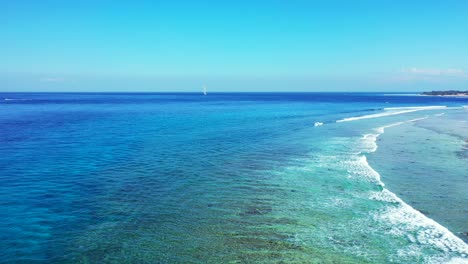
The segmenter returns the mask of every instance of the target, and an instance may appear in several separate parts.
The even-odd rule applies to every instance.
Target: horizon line
[[[400,91],[215,91],[207,93],[209,94],[236,93],[372,93],[395,94],[421,94],[423,91],[404,91],[406,92]],[[146,94],[155,93],[170,93],[174,94],[178,93],[183,94],[203,94],[203,92],[185,91],[0,91],[0,93],[91,93],[89,94],[96,93],[148,93]],[[445,91],[444,89],[439,91]]]

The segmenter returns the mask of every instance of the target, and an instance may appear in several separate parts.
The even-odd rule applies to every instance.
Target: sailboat
[[[207,90],[206,85],[203,85],[203,93],[206,97],[207,93]]]

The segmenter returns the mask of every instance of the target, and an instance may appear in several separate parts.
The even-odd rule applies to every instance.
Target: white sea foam
[[[410,234],[415,242],[424,245],[430,245],[444,252],[455,252],[461,255],[464,254],[468,254],[468,245],[452,233],[446,228],[413,208],[387,189],[382,190],[384,191],[371,193],[370,198],[373,199],[393,204],[393,206],[388,206],[383,210],[374,215],[375,219],[385,223],[389,223],[392,228],[386,232],[390,234],[400,236]]]
[[[384,94],[384,96],[418,96],[421,94],[407,94],[401,93],[403,94],[394,93],[396,94]]]
[[[344,122],[354,121],[358,120],[374,118],[389,116],[402,114],[414,112],[418,111],[429,110],[443,109],[447,107],[445,106],[423,106],[419,107],[410,107],[388,108],[384,108],[385,112],[380,113],[354,117],[344,118],[336,121],[337,123]],[[393,111],[395,110],[401,110],[399,111]]]
[[[444,227],[432,219],[429,218],[406,203],[395,194],[385,188],[383,190],[369,193],[369,199],[380,201],[390,204],[385,209],[374,214],[373,218],[379,222],[384,223],[387,227],[389,223],[390,229],[386,231],[389,235],[404,236],[408,238],[410,242],[435,248],[445,253],[454,252],[461,256],[468,254],[468,245]],[[373,169],[367,162],[367,159],[361,159],[363,170],[366,168],[368,172],[362,174],[367,176],[374,177],[376,181],[384,185],[380,178],[380,174]],[[403,248],[400,253],[406,255],[419,254],[419,251],[412,250]],[[426,260],[430,263],[440,263],[441,258],[446,262],[448,261],[447,256],[441,257]],[[454,261],[461,258],[450,259]]]
[[[4,101],[29,101],[33,99],[22,99],[8,98],[4,98]]]
[[[399,110],[410,109],[425,110],[442,109],[444,109],[448,107],[446,106],[415,106],[413,107],[396,107],[384,108],[384,110]]]
[[[327,199],[321,201],[328,206],[341,208],[346,207],[352,207],[356,204],[354,198],[375,200],[380,209],[371,210],[366,219],[359,219],[366,225],[356,227],[362,232],[361,228],[370,228],[369,232],[374,232],[390,238],[391,243],[398,243],[398,248],[395,253],[387,257],[388,262],[409,263],[418,259],[423,263],[467,263],[468,247],[463,241],[437,222],[429,218],[406,203],[395,194],[386,188],[379,173],[371,167],[365,154],[374,152],[377,148],[377,138],[388,128],[411,122],[415,122],[429,117],[425,116],[405,121],[391,124],[376,128],[374,132],[362,136],[357,143],[358,152],[354,152],[355,146],[347,145],[351,148],[342,151],[348,158],[343,159],[342,154],[332,155],[324,155],[314,156],[314,168],[329,167],[332,163],[339,171],[343,168],[347,169],[349,179],[353,181],[364,181],[381,186],[380,190],[364,191],[352,192],[353,200],[347,196]],[[353,254],[365,256],[368,252],[360,248],[347,245]],[[335,141],[344,144],[340,137]],[[406,239],[406,243],[400,243],[401,239]],[[345,242],[331,241],[338,244]],[[331,236],[331,240],[338,239]]]
[[[424,116],[426,117],[417,118],[405,121],[398,122],[391,124],[385,126],[379,127],[375,129],[376,133],[372,134],[364,134],[362,138],[361,147],[363,149],[359,154],[363,153],[361,152],[370,153],[374,152],[377,150],[378,146],[376,142],[378,137],[382,134],[384,133],[385,128],[401,125],[401,124],[413,122],[426,119],[428,118],[428,116]]]
[[[424,116],[424,117],[412,119],[410,120],[399,122],[398,122],[384,126],[377,128],[376,131],[380,132],[380,134],[384,133],[384,129],[396,126],[407,123],[414,122],[426,119],[428,118],[428,116]]]
[[[424,262],[433,263],[449,262],[454,263],[468,263],[465,257],[468,253],[468,245],[452,233],[446,228],[435,221],[429,218],[406,203],[395,194],[383,187],[383,190],[369,193],[369,199],[385,202],[390,204],[383,210],[378,212],[373,216],[376,220],[383,223],[390,224],[391,229],[387,231],[390,235],[405,236],[413,243],[436,248],[446,253],[453,252],[458,254],[463,257],[455,257],[451,258],[446,255],[426,258]],[[376,139],[380,134],[384,133],[385,128],[391,127],[428,118],[428,116],[391,124],[375,129],[379,134],[367,134],[363,136],[363,142],[364,152],[371,153],[377,149]],[[384,186],[379,173],[372,168],[368,163],[365,154],[357,160],[359,164],[355,166],[359,169],[360,174],[374,179],[379,185]],[[399,254],[408,255],[413,255],[420,254],[420,250],[413,250],[410,248],[403,248]],[[368,147],[374,145],[374,147]]]
[[[360,157],[358,161],[360,166],[357,167],[361,169],[360,170],[362,175],[366,175],[369,179],[375,181],[378,185],[383,186],[384,186],[384,184],[381,180],[380,174],[372,168],[369,164],[365,155],[360,156]]]
[[[404,110],[406,111],[388,112],[383,112],[383,113],[367,115],[355,117],[344,118],[336,121],[338,123],[343,122],[347,122],[359,120],[364,119],[376,118],[381,117],[395,115],[413,112],[417,111],[419,110]]]
[[[376,151],[378,147],[376,143],[377,138],[380,134],[380,133],[378,134],[366,134],[362,137],[364,148],[365,148],[365,152],[374,152]]]
[[[468,263],[468,262],[465,257],[463,258],[456,257],[451,259],[446,263],[449,264],[464,264]],[[441,263],[441,261],[433,261],[433,263]]]
[[[315,127],[320,126],[324,125],[323,124],[322,122],[315,122],[314,125]]]
[[[388,235],[406,237],[412,244],[399,250],[398,256],[420,256],[425,247],[439,250],[442,254],[434,256],[433,255],[424,257],[424,263],[443,263],[461,261],[467,261],[462,258],[468,254],[468,245],[444,227],[432,219],[429,218],[406,203],[395,194],[385,188],[379,173],[370,166],[365,155],[363,155],[353,161],[354,164],[348,164],[348,171],[353,175],[359,175],[367,180],[378,184],[383,187],[382,191],[373,191],[368,193],[368,199],[389,203],[385,208],[372,214],[372,218],[383,225]],[[460,256],[451,257],[454,253]]]

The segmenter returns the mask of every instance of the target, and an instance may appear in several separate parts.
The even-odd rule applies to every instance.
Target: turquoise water
[[[468,246],[463,242],[466,225],[466,146],[467,99],[373,94],[317,94],[311,93],[239,94],[65,94],[0,94],[0,181],[0,238],[1,262],[51,263],[74,262],[103,263],[274,262],[343,263],[435,263],[467,260]],[[431,144],[419,144],[422,139]]]
[[[468,197],[466,193],[468,189],[468,122],[466,110],[452,110],[423,120],[404,124],[387,129],[378,141],[379,149],[370,160],[371,165],[380,173],[387,187],[413,207],[439,223],[447,227],[466,242],[468,241],[468,223],[467,219],[468,209]]]

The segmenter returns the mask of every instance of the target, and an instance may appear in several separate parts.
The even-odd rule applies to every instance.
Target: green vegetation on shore
[[[468,89],[467,91],[449,90],[447,91],[436,91],[426,92],[422,92],[422,95],[429,95],[446,96],[468,96]]]

